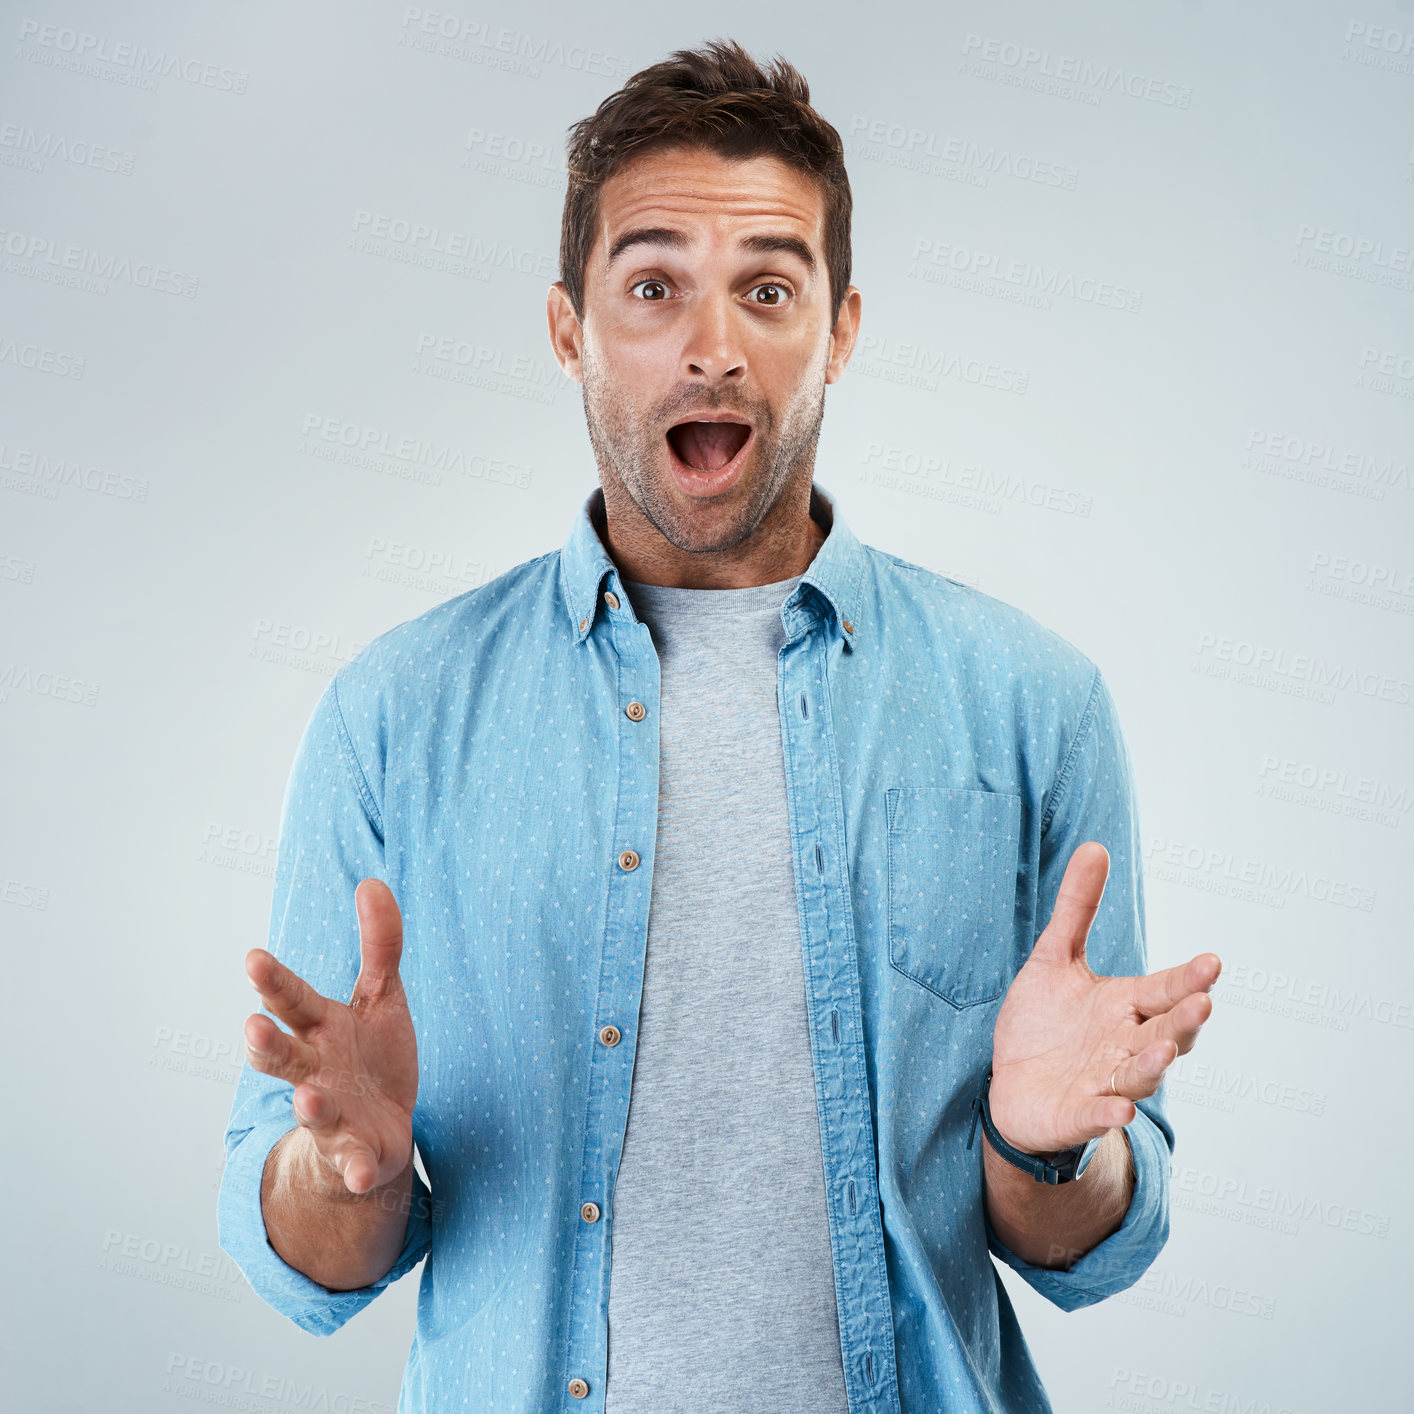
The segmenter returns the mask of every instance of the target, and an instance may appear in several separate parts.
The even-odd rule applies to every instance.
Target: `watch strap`
[[[1038,1181],[1053,1185],[1074,1180],[1082,1174],[1099,1143],[1098,1138],[1061,1151],[1048,1157],[1028,1153],[1017,1148],[1003,1139],[992,1120],[988,1096],[992,1075],[989,1067],[981,1089],[972,1101],[972,1119],[966,1148],[971,1150],[979,1116],[988,1139],[1000,1156]]]

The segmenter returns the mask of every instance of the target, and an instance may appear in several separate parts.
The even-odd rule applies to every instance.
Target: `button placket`
[[[893,1328],[873,1313],[890,1310],[875,1169],[873,1127],[869,1106],[848,868],[844,853],[844,815],[830,691],[831,636],[808,630],[782,653],[779,694],[791,828],[805,865],[799,908],[808,1012],[819,1102],[822,1151],[827,1187],[840,1198],[828,1206],[837,1282],[846,1295],[839,1313],[850,1406],[898,1414],[897,1388],[889,1377],[894,1361]],[[854,634],[854,624],[844,621],[845,634]],[[850,646],[841,638],[834,645],[842,651]]]
[[[608,1360],[608,1216],[627,1118],[634,1056],[630,1038],[608,1017],[636,1017],[640,1007],[651,884],[651,855],[640,855],[635,843],[650,849],[657,831],[659,667],[650,632],[612,591],[604,592],[604,624],[612,666],[603,680],[609,724],[616,720],[620,727],[606,754],[615,813],[604,821],[611,839],[604,927],[596,969],[585,976],[595,1029],[590,1057],[578,1186],[577,1232],[568,1273],[570,1307],[562,1379],[581,1382],[570,1393],[599,1407]]]

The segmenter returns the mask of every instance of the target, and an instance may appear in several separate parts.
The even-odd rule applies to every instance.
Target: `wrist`
[[[1074,1181],[1083,1175],[1101,1144],[1098,1137],[1058,1149],[1027,1148],[1011,1140],[997,1124],[992,1113],[989,1094],[994,1073],[989,1069],[972,1103],[973,1114],[966,1147],[972,1149],[979,1120],[984,1131],[983,1156],[984,1167],[992,1167],[995,1160],[1023,1170],[1038,1181],[1051,1185]],[[989,1148],[993,1157],[986,1156]]]
[[[987,1146],[996,1155],[1004,1158],[1005,1154],[998,1146],[997,1139],[1014,1149],[1045,1160],[1053,1159],[1056,1155],[1068,1152],[1072,1146],[1064,1145],[1052,1145],[1044,1147],[1033,1139],[1022,1140],[1014,1130],[1011,1113],[1005,1095],[999,1105],[989,1080],[983,1090],[990,1124],[982,1127],[987,1137]]]
[[[331,1203],[346,1202],[353,1203],[366,1196],[353,1194],[347,1187],[339,1170],[319,1149],[310,1130],[298,1124],[279,1141],[284,1148],[279,1160],[279,1175],[290,1190]]]
[[[997,1124],[993,1115],[993,1127],[1002,1141],[1019,1151],[1048,1162],[1055,1160],[1058,1156],[1071,1152],[1070,1147],[1058,1149],[1039,1149],[1014,1142],[1002,1127]],[[996,1158],[1005,1161],[1005,1156],[993,1141],[991,1133],[984,1130],[988,1151]]]

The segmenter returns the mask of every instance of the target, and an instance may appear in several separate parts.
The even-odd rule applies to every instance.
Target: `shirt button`
[[[626,871],[632,871],[637,867],[640,861],[639,855],[631,849],[625,849],[620,855],[618,860],[620,867]]]
[[[628,704],[625,710],[626,715],[633,721],[637,722],[642,720],[646,715],[646,708],[641,702],[634,700]]]
[[[605,591],[603,597],[605,604],[611,609],[617,609],[620,604],[618,597],[611,591]]]
[[[855,630],[851,621],[846,618],[841,621],[847,633],[853,634]]]
[[[615,1047],[621,1040],[621,1032],[616,1026],[609,1024],[603,1027],[599,1033],[600,1042],[608,1047]]]
[[[579,621],[578,628],[580,632],[584,631],[588,623],[588,618],[584,617]]]
[[[571,1396],[577,1399],[584,1399],[589,1394],[589,1386],[587,1382],[579,1378],[569,1380],[568,1391]]]
[[[581,1212],[582,1219],[587,1223],[594,1223],[598,1221],[601,1215],[601,1211],[598,1205],[591,1201],[582,1205]]]

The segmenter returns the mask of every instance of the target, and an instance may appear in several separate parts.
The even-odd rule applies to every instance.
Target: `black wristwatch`
[[[1001,1157],[1032,1175],[1038,1181],[1054,1185],[1080,1178],[1101,1142],[1101,1137],[1093,1138],[1083,1144],[1063,1150],[1048,1157],[1030,1154],[1020,1150],[1003,1139],[992,1122],[988,1096],[993,1071],[989,1068],[980,1091],[972,1102],[972,1121],[966,1148],[971,1150],[980,1114],[988,1139]]]

